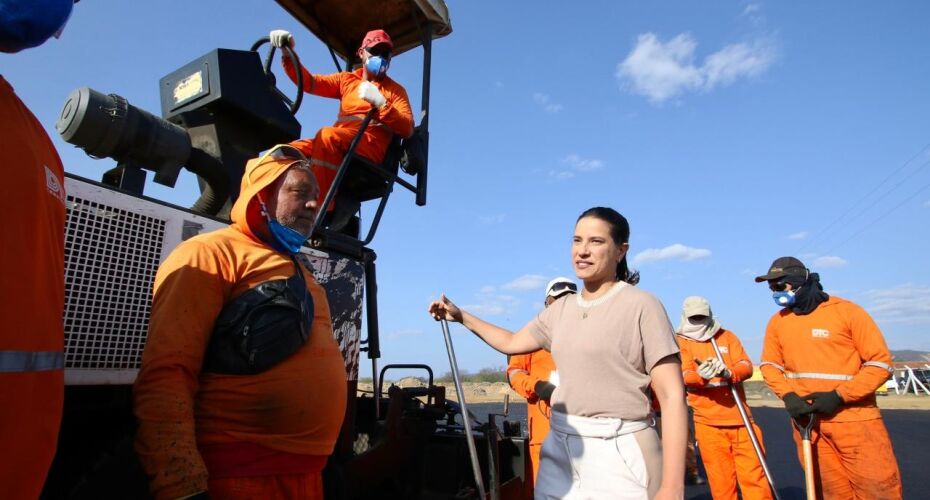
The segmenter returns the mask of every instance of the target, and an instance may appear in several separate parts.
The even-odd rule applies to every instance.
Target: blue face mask
[[[783,307],[790,307],[794,305],[796,301],[795,291],[779,291],[773,293],[773,299],[778,306]]]
[[[278,222],[277,220],[269,219],[268,222],[269,231],[276,241],[271,243],[277,250],[286,252],[292,254],[297,254],[309,237],[293,229],[287,227]]]
[[[366,71],[371,75],[377,77],[381,77],[385,75],[390,64],[390,59],[379,56],[370,56],[365,64]]]
[[[40,45],[52,36],[56,36],[61,30],[71,14],[74,0],[31,0],[27,1],[17,0],[0,0],[0,51],[11,53]]]

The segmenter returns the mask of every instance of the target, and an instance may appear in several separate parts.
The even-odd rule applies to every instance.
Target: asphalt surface
[[[930,498],[930,410],[882,410],[883,418],[891,439],[903,481],[904,499]],[[799,463],[788,416],[782,408],[751,408],[755,420],[762,429],[767,452],[767,462],[782,500],[805,500],[803,470]],[[689,500],[711,500],[708,486],[687,486],[685,498]],[[501,404],[470,404],[469,409],[481,419],[489,412],[499,413],[502,409]],[[521,420],[526,426],[526,405],[517,403],[511,405],[508,420]],[[703,467],[699,460],[699,466],[703,472]]]

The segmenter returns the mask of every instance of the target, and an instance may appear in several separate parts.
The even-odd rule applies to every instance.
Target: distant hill
[[[911,350],[890,350],[894,361],[899,362],[913,361],[930,362],[930,352]]]

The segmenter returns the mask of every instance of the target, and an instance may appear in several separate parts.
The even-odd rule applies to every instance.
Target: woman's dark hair
[[[585,211],[578,217],[578,221],[587,217],[594,217],[608,224],[610,228],[610,235],[615,244],[621,245],[629,241],[630,230],[628,220],[612,208],[604,207],[594,207]],[[627,258],[625,254],[623,259],[617,264],[616,279],[629,282],[634,277],[631,273],[627,264]],[[639,281],[637,275],[635,281]]]

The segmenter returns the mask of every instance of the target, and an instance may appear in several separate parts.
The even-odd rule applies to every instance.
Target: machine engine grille
[[[65,367],[73,369],[103,369],[130,370],[139,368],[147,330],[152,298],[152,285],[160,260],[165,234],[165,222],[160,219],[68,195],[65,241]]]

